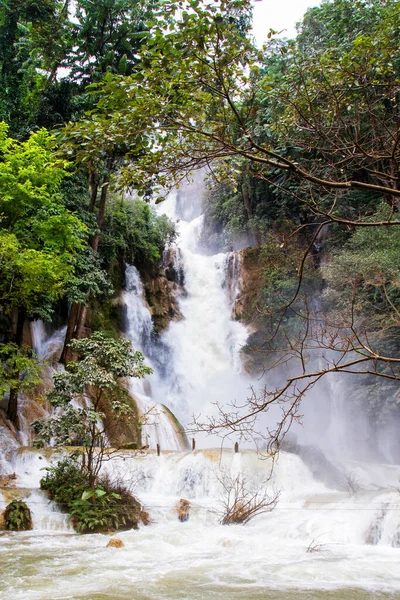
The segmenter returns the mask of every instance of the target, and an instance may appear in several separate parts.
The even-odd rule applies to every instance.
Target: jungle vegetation
[[[165,245],[175,237],[172,224],[156,215],[148,201],[161,202],[167,191],[194,170],[205,167],[210,177],[206,208],[207,236],[217,248],[252,246],[259,284],[251,303],[244,301],[244,319],[262,321],[263,341],[255,340],[256,349],[265,353],[264,369],[293,358],[299,367],[280,388],[266,388],[249,402],[248,415],[239,419],[224,415],[207,426],[212,429],[224,427],[247,431],[257,413],[278,402],[283,405],[283,420],[272,438],[276,441],[297,416],[304,393],[328,373],[343,373],[364,385],[371,412],[377,420],[382,412],[376,405],[377,388],[385,386],[385,410],[389,416],[399,412],[399,299],[400,53],[398,42],[400,7],[396,0],[326,0],[306,13],[294,40],[282,39],[266,27],[266,44],[259,50],[251,36],[251,0],[119,1],[78,2],[7,0],[0,6],[0,250],[0,350],[2,358],[0,390],[8,390],[7,418],[17,424],[17,396],[25,378],[36,377],[32,352],[24,346],[23,331],[25,320],[39,317],[50,322],[61,314],[68,323],[65,347],[87,334],[88,315],[94,302],[103,303],[122,284],[125,259],[145,271],[158,263]],[[321,353],[326,364],[315,372],[306,360],[309,351]],[[123,198],[124,189],[132,192],[135,200]],[[317,290],[318,306],[309,302]],[[65,350],[63,362],[72,359]]]

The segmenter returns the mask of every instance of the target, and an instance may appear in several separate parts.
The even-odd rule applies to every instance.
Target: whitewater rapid
[[[209,450],[181,453],[127,453],[105,466],[112,474],[122,475],[125,481],[134,485],[136,493],[152,516],[152,524],[137,531],[119,532],[116,536],[123,540],[125,547],[117,550],[105,547],[111,535],[79,535],[72,533],[66,516],[58,512],[37,487],[52,453],[21,449],[12,465],[18,473],[21,492],[33,511],[34,528],[32,532],[7,534],[0,539],[0,573],[0,597],[30,600],[105,599],[166,600],[211,598],[258,599],[331,598],[345,600],[400,597],[399,547],[400,543],[400,494],[393,488],[400,474],[400,467],[381,465],[379,469],[360,463],[356,467],[365,487],[352,496],[343,491],[329,489],[315,479],[298,456],[282,453],[271,475],[270,462],[251,451],[239,452]],[[247,525],[220,525],[221,503],[224,497],[220,482],[221,472],[232,477],[244,476],[255,489],[264,486],[268,493],[280,492],[279,503],[272,512],[257,517]],[[176,506],[180,498],[187,498],[192,505],[188,522],[180,523],[177,518]]]

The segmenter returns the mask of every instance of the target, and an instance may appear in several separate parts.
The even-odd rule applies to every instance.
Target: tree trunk
[[[104,220],[108,193],[110,174],[109,172],[104,176],[101,190],[100,201],[97,219],[97,230],[91,244],[93,251],[98,252],[101,230]],[[85,305],[81,305],[76,330],[76,338],[81,339],[84,330],[90,296],[90,290],[86,296],[86,301]],[[109,166],[111,170],[111,164]]]
[[[94,173],[92,169],[89,172],[89,188],[91,193],[89,206],[89,210],[90,212],[94,212],[96,202],[97,198],[98,188],[98,183],[96,182],[96,178]]]
[[[15,425],[17,429],[19,429],[18,408],[18,397],[19,387],[15,387],[10,389],[9,400],[7,410],[7,418]],[[18,375],[19,378],[19,372]]]
[[[101,230],[104,221],[106,205],[107,201],[108,190],[110,177],[109,171],[103,178],[103,183],[101,189],[100,201],[97,218],[97,230],[94,237],[92,241],[92,249],[97,253],[100,238]]]
[[[85,304],[74,304],[72,305],[68,321],[67,331],[61,358],[61,362],[67,364],[71,359],[67,347],[73,337],[77,339],[81,339],[85,325],[87,315],[88,305],[90,298],[90,289],[86,295],[86,300]],[[107,163],[107,171],[103,178],[103,182],[101,188],[100,202],[97,217],[97,230],[92,240],[91,247],[97,253],[100,239],[101,230],[104,220],[111,172],[113,167],[114,159],[111,155]],[[93,171],[89,171],[89,186],[91,193],[89,208],[92,212],[94,210],[98,192],[98,185]]]
[[[66,365],[71,359],[71,353],[68,347],[72,339],[74,334],[80,307],[81,305],[77,303],[72,303],[70,311],[68,318],[67,329],[63,349],[60,359],[60,362]]]

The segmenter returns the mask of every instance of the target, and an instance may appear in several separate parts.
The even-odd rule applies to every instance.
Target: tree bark
[[[71,360],[70,355],[70,351],[68,347],[72,339],[74,334],[80,307],[81,305],[77,303],[72,303],[70,311],[68,318],[67,329],[63,349],[60,359],[60,363],[67,364]]]

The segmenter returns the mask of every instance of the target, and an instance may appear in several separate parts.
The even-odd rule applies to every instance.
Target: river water
[[[153,335],[151,317],[137,270],[128,266],[124,299],[127,320],[126,331],[136,348],[142,349],[155,372],[147,381],[131,381],[131,388],[139,401],[142,412],[152,411],[144,427],[144,437],[151,449],[140,453],[126,452],[107,463],[105,469],[130,485],[153,518],[149,526],[115,535],[124,541],[124,549],[106,548],[111,535],[78,535],[73,532],[67,515],[60,513],[39,488],[39,481],[54,452],[11,448],[1,463],[3,471],[18,474],[17,488],[0,488],[0,510],[14,497],[25,499],[33,513],[34,530],[26,533],[0,533],[0,599],[33,600],[201,600],[374,600],[400,597],[400,466],[345,460],[337,453],[333,471],[343,477],[329,481],[315,473],[298,455],[282,452],[272,471],[271,460],[240,444],[241,452],[233,453],[232,442],[224,443],[225,450],[210,450],[222,441],[196,435],[197,451],[182,451],[182,442],[176,435],[162,405],[166,404],[186,427],[194,414],[215,415],[216,403],[244,402],[251,381],[241,368],[240,353],[248,334],[245,327],[231,318],[232,304],[237,291],[234,281],[227,279],[227,272],[238,259],[231,253],[212,255],[200,251],[197,244],[202,224],[198,195],[180,206],[178,197],[172,195],[161,209],[177,222],[180,238],[176,258],[184,274],[185,292],[178,301],[183,320],[173,322],[160,339]],[[274,510],[256,517],[246,525],[221,525],[227,481],[244,480],[251,491],[280,497]],[[42,358],[52,353],[62,334],[46,337],[36,322],[36,350]],[[184,523],[178,521],[176,507],[182,497],[191,502],[190,519]],[[347,476],[356,484],[352,490],[342,484]],[[329,404],[321,397],[317,399],[320,411]],[[160,457],[153,450],[158,443],[162,449]],[[320,426],[319,439],[323,440],[324,432]]]
[[[360,600],[376,598],[400,598],[400,494],[392,487],[398,480],[400,469],[391,465],[372,466],[360,462],[354,465],[363,488],[351,496],[346,492],[328,488],[316,480],[297,455],[282,453],[271,474],[271,462],[252,451],[238,452],[210,450],[183,453],[167,452],[158,457],[153,453],[127,452],[107,463],[107,470],[134,484],[136,493],[150,513],[153,523],[139,530],[113,534],[123,540],[125,547],[120,549],[106,548],[111,535],[78,535],[73,533],[66,516],[59,512],[36,487],[51,454],[22,448],[12,465],[19,474],[20,492],[32,509],[35,530],[25,533],[6,533],[0,539],[0,598],[32,600],[102,599],[159,600],[234,598],[242,600],[269,599],[273,600],[310,599]],[[270,495],[280,492],[278,504],[273,511],[256,517],[245,526],[220,524],[225,497],[220,475],[245,478],[249,488],[266,491]],[[178,521],[176,508],[181,497],[191,501],[190,519],[184,523]],[[19,491],[3,490],[3,503]]]

